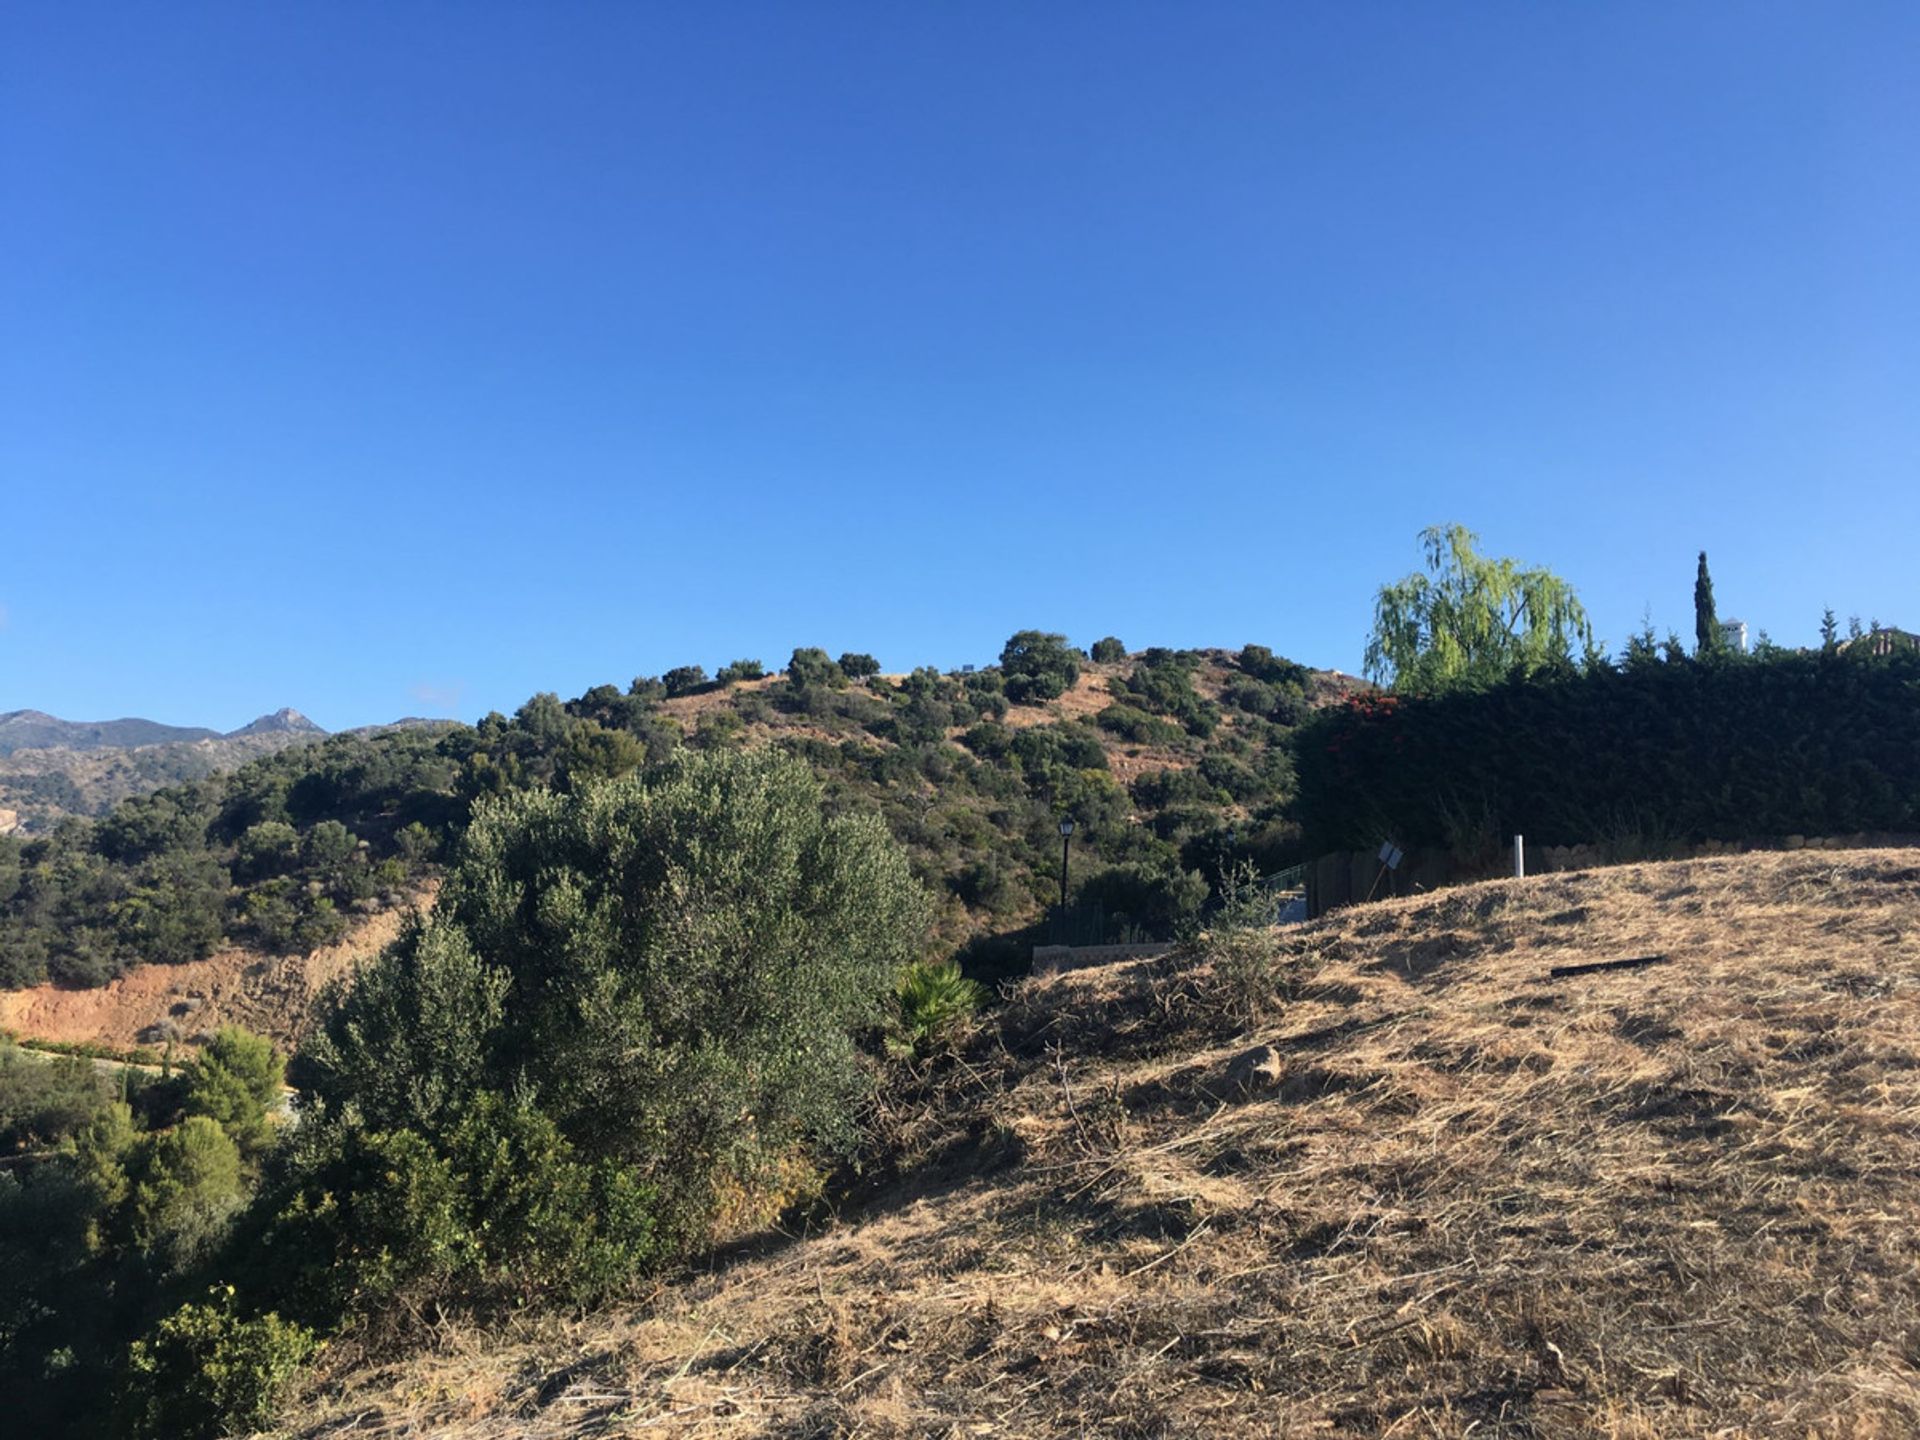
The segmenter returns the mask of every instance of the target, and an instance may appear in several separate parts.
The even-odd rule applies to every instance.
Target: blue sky
[[[1375,588],[1415,567],[1417,530],[1451,518],[1574,581],[1614,647],[1642,620],[1690,632],[1694,551],[1709,550],[1722,609],[1795,644],[1813,639],[1822,606],[1920,629],[1920,265],[1920,11],[1909,5],[1623,4],[409,4],[10,6],[0,40],[0,707],[229,726],[286,703],[335,728],[416,712],[475,716],[529,695],[811,645],[874,651],[889,667],[989,661],[1017,627],[1170,646],[1261,642],[1309,663],[1357,670]]]

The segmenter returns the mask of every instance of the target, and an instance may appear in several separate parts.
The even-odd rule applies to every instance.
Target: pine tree
[[[1694,594],[1696,621],[1696,658],[1706,659],[1719,653],[1724,645],[1717,618],[1711,578],[1708,569],[1707,555],[1703,549],[1699,554],[1697,575]]]
[[[1830,653],[1837,649],[1838,641],[1838,623],[1834,612],[1830,606],[1824,610],[1820,629],[1823,651]]]

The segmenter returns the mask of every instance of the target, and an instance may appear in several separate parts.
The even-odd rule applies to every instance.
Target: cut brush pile
[[[1237,953],[1231,985],[1204,952],[1027,983],[953,1054],[887,1099],[860,1199],[811,1235],[750,1246],[628,1311],[458,1335],[399,1365],[321,1375],[290,1433],[318,1436],[1345,1436],[1896,1437],[1920,1430],[1920,852],[1866,851],[1735,857],[1498,882],[1342,912],[1269,942],[1282,994],[1265,993]],[[1550,967],[1657,953],[1671,963],[1550,980]]]

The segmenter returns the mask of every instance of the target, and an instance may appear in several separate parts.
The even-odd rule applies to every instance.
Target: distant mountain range
[[[321,741],[330,733],[293,708],[282,708],[231,731],[165,724],[137,717],[93,722],[68,721],[30,708],[0,713],[0,833],[45,831],[67,815],[98,816],[122,799],[230,769],[291,746]],[[350,733],[450,723],[409,717],[385,726],[362,727]]]
[[[0,757],[31,749],[61,749],[79,751],[132,748],[271,734],[324,736],[327,732],[296,710],[283,708],[224,734],[211,728],[174,726],[136,717],[94,722],[69,721],[32,709],[0,713]]]

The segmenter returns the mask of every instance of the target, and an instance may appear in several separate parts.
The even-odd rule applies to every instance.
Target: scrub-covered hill
[[[1291,932],[1222,929],[1190,954],[1025,984],[968,1041],[876,1112],[865,1169],[836,1221],[744,1247],[633,1307],[476,1335],[449,1328],[433,1352],[379,1368],[341,1347],[289,1411],[285,1433],[303,1436],[1217,1436],[1906,1436],[1920,1426],[1920,852],[1867,851],[1672,862],[1472,887],[1352,910]],[[1651,955],[1664,963],[1551,978],[1551,968]]]
[[[489,715],[473,726],[413,724],[315,739],[280,731],[196,744],[290,746],[236,768],[126,798],[95,820],[71,819],[40,835],[0,835],[0,988],[100,986],[141,963],[193,963],[238,946],[267,955],[304,954],[341,943],[357,920],[399,907],[452,853],[477,800],[521,790],[562,790],[666,762],[677,751],[775,746],[801,757],[822,781],[830,807],[880,812],[938,902],[934,945],[990,975],[1022,965],[1059,882],[1061,819],[1072,818],[1075,939],[1166,936],[1196,923],[1222,873],[1238,864],[1269,871],[1302,858],[1293,813],[1293,735],[1303,720],[1359,683],[1297,665],[1256,644],[1235,651],[1150,649],[1129,656],[1115,640],[1075,652],[1059,636],[1023,631],[991,669],[884,676],[869,656],[798,649],[778,676],[741,660],[711,679],[697,666],[592,689],[569,701],[537,694],[512,716]],[[124,766],[148,751],[102,752]]]

